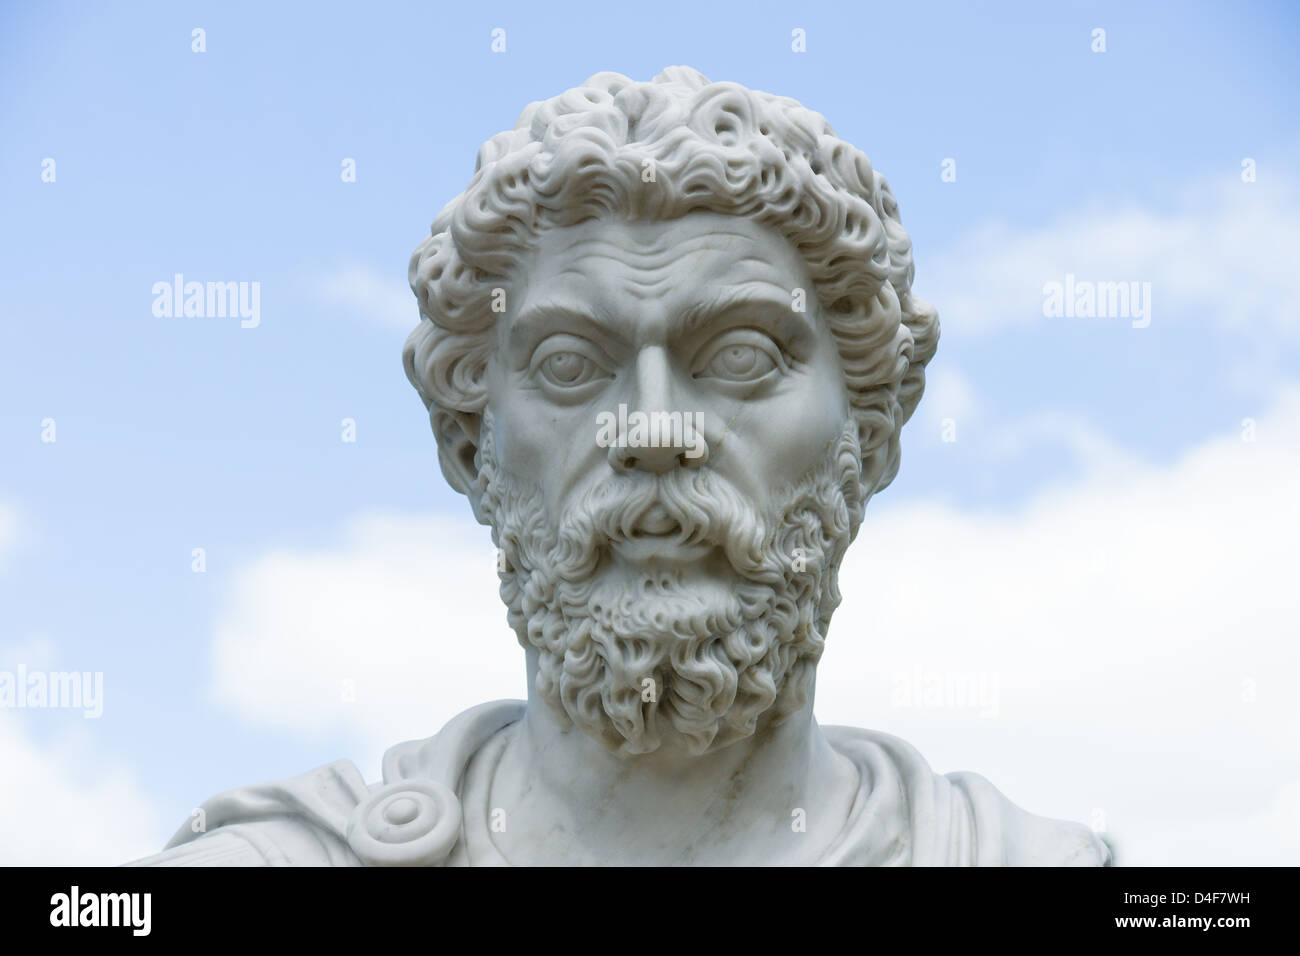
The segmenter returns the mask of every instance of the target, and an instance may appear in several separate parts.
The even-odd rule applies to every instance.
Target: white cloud
[[[0,788],[0,865],[40,865],[112,866],[156,852],[160,844],[159,813],[130,773],[99,767],[96,760],[87,765],[87,755],[94,752],[85,742],[65,741],[38,744],[27,735],[17,715],[0,708],[0,767],[4,768],[6,784]]]
[[[1291,683],[1299,665],[1295,543],[1300,537],[1300,389],[1291,388],[1259,422],[1254,444],[1234,433],[1205,442],[1168,466],[1116,459],[1105,441],[1073,418],[1024,425],[1073,432],[1072,444],[1094,464],[1083,477],[1048,489],[1012,513],[966,512],[935,503],[874,503],[840,578],[845,600],[833,623],[817,691],[819,720],[885,729],[913,742],[938,770],[976,769],[1032,812],[1086,821],[1103,817],[1125,863],[1300,862],[1300,837],[1292,820],[1300,771],[1300,715]],[[369,516],[354,521],[345,540],[323,552],[273,551],[244,571],[215,636],[216,690],[238,712],[265,724],[303,731],[358,728],[369,759],[396,740],[429,734],[458,711],[480,701],[524,694],[522,654],[503,620],[487,532],[466,518]],[[903,706],[900,689],[963,675],[983,676],[986,698],[973,707]],[[340,683],[356,680],[357,702],[341,702]]]
[[[1220,865],[1295,866],[1300,858],[1300,779],[1294,779],[1278,787],[1269,787],[1261,795],[1267,802],[1256,811],[1246,807],[1240,813],[1204,812],[1186,799],[1167,808],[1166,812],[1143,820],[1141,828],[1129,827],[1119,838],[1120,863],[1125,864],[1157,863],[1194,864],[1206,859]]]
[[[98,753],[100,727],[97,721],[78,721],[69,732],[38,741],[30,733],[31,721],[58,716],[47,710],[23,712],[0,707],[0,762],[4,783],[0,787],[0,866],[112,866],[156,852],[166,836],[159,811],[131,772],[109,766]],[[29,671],[53,667],[56,649],[47,638],[35,638],[23,644],[0,649],[0,667],[9,668],[21,661]]]
[[[159,810],[130,771],[110,765],[100,754],[102,732],[100,721],[76,719],[71,728],[38,740],[30,731],[36,722],[65,716],[46,709],[29,711],[0,707],[0,866],[112,866],[156,852],[166,835]],[[28,674],[57,669],[57,646],[46,635],[34,634],[22,641],[0,647],[0,668],[14,676],[20,663]],[[17,512],[0,501],[0,562],[31,534],[22,532]]]
[[[370,515],[354,518],[339,545],[320,552],[282,550],[268,553],[238,575],[230,607],[215,628],[214,681],[217,698],[251,719],[305,733],[347,731],[358,736],[368,759],[376,759],[383,747],[402,739],[427,736],[461,710],[490,699],[525,695],[523,658],[496,591],[495,554],[488,530],[472,521],[466,505],[466,517]]]
[[[1029,810],[1087,820],[1099,809],[1128,863],[1267,862],[1286,854],[1300,862],[1300,837],[1272,826],[1285,815],[1266,811],[1300,775],[1300,712],[1290,680],[1300,664],[1296,622],[1300,617],[1294,549],[1300,534],[1300,505],[1294,479],[1300,471],[1300,390],[1289,389],[1259,425],[1258,441],[1247,444],[1236,432],[1204,443],[1167,467],[1104,461],[1084,478],[1046,491],[1012,514],[974,514],[934,504],[880,504],[845,563],[841,584],[846,599],[834,621],[819,681],[819,718],[828,723],[868,723],[912,740],[939,769],[981,771]],[[905,690],[951,687],[964,675],[984,678],[988,698],[968,707],[908,706]],[[1257,834],[1271,832],[1269,841],[1233,842],[1228,833]]]
[[[1068,272],[1079,280],[1151,282],[1153,325],[1195,320],[1271,338],[1279,334],[1300,338],[1300,318],[1293,304],[1300,300],[1300,272],[1292,265],[1300,250],[1300,198],[1290,182],[1265,180],[1246,185],[1230,175],[1225,181],[1185,190],[1174,212],[1160,212],[1132,203],[1116,209],[1091,204],[1034,230],[992,222],[925,266],[925,297],[938,305],[947,334],[971,334],[1031,323],[1119,321],[1107,319],[1048,319],[1043,316],[1043,283],[1063,282]]]
[[[319,282],[318,292],[323,300],[352,311],[362,318],[388,328],[408,332],[415,327],[420,318],[416,299],[400,274],[389,277],[367,267],[352,264],[332,273]]]

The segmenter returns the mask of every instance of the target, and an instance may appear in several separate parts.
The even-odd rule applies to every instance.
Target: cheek
[[[769,476],[779,476],[785,481],[795,481],[822,461],[839,437],[848,414],[838,382],[832,382],[834,390],[817,385],[791,394],[787,400],[764,412],[759,421],[756,438],[761,444],[760,451],[767,460]]]
[[[823,342],[802,374],[795,380],[787,393],[776,400],[770,409],[765,409],[762,424],[766,440],[783,455],[789,455],[789,461],[783,463],[783,470],[800,476],[820,462],[834,442],[840,437],[844,423],[850,414],[838,354],[829,343]]]
[[[538,487],[549,510],[555,514],[569,495],[603,462],[606,452],[595,444],[596,427],[593,416],[584,410],[569,408],[558,408],[536,398],[529,393],[509,390],[492,402],[498,456],[502,469],[522,487]]]
[[[765,493],[796,482],[824,460],[841,436],[850,412],[837,361],[816,361],[786,389],[762,401],[743,403],[728,425],[729,437],[723,447],[728,451],[715,464],[729,479],[752,494]]]

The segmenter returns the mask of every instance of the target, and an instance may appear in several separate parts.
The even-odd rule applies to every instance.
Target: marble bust
[[[818,114],[795,102],[674,66],[647,83],[609,72],[524,110],[515,127],[484,144],[470,185],[440,213],[409,263],[421,318],[402,353],[406,372],[429,412],[443,474],[490,530],[499,549],[500,592],[527,662],[529,700],[491,702],[462,713],[433,737],[391,747],[373,784],[346,759],[276,783],[233,790],[211,799],[147,865],[1102,865],[1109,851],[1086,826],[1029,815],[975,773],[936,774],[905,741],[874,731],[818,725],[813,714],[816,669],[840,595],[836,575],[872,496],[896,477],[902,427],[919,403],[939,332],[936,310],[912,293],[912,248],[886,180]]]

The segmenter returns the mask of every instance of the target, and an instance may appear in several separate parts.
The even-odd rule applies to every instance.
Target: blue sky
[[[1007,578],[1043,529],[1034,511],[1055,496],[1086,513],[1147,480],[1189,496],[1150,530],[1206,525],[1205,561],[1252,562],[1297,529],[1295,510],[1261,514],[1259,540],[1230,519],[1294,478],[1296,424],[1287,391],[1300,381],[1297,257],[1297,15],[1289,3],[952,4],[746,4],[743,17],[705,4],[3,4],[0,14],[0,671],[26,666],[104,672],[105,709],[97,722],[56,710],[0,711],[0,748],[33,776],[0,784],[0,833],[28,800],[133,808],[123,837],[85,850],[97,859],[150,850],[206,795],[353,755],[372,779],[383,742],[430,733],[457,710],[440,691],[478,652],[519,673],[499,684],[473,683],[469,700],[522,694],[522,660],[497,608],[483,651],[450,651],[427,622],[383,618],[408,644],[352,632],[358,654],[377,640],[399,669],[427,675],[373,710],[316,717],[260,678],[278,657],[238,666],[272,617],[276,568],[297,582],[384,564],[412,543],[385,545],[383,535],[441,534],[411,560],[447,580],[488,542],[441,480],[424,410],[400,370],[400,345],[418,313],[405,285],[406,261],[439,208],[467,184],[479,143],[513,123],[521,108],[608,69],[646,80],[673,63],[797,99],[823,114],[889,178],[916,248],[916,292],[938,305],[944,329],[927,396],[905,433],[901,476],[871,509],[900,534],[935,512],[980,556],[980,535],[1023,535],[1005,553]],[[842,722],[882,725],[913,740],[940,770],[986,769],[981,757],[1035,795],[1033,736],[1051,696],[1027,691],[1019,710],[990,725],[959,716],[828,705]],[[1223,723],[1246,737],[1257,790],[1225,788],[1220,817],[1270,820],[1300,778],[1300,755],[1272,732],[1295,711],[1273,710],[1268,725]],[[1091,280],[1152,282],[1153,322],[1044,318],[1040,287],[1069,273]],[[178,272],[190,279],[260,282],[262,322],[154,317],[151,287]],[[1270,595],[1250,601],[1273,610],[1229,663],[1199,655],[1196,635],[1162,652],[1254,680],[1294,656],[1294,606]],[[1144,776],[1102,781],[1079,805],[1029,808],[1086,819],[1090,808],[1110,805],[1151,862],[1174,851],[1137,835],[1163,790]],[[1201,499],[1195,477],[1232,471],[1197,463],[1228,448],[1246,418],[1260,422],[1261,463],[1240,482]],[[1191,740],[1159,735],[1174,704],[1129,714],[1167,755]],[[1123,622],[1096,647],[1156,651],[1150,629],[1123,635]],[[20,849],[15,858],[78,861],[75,847]],[[1089,736],[1089,712],[1060,717],[1060,739]],[[1061,647],[1044,673],[1108,650]],[[1101,698],[1126,686],[1113,668],[1097,675]],[[1100,575],[1091,605],[1111,602],[1114,580]],[[992,618],[1018,599],[1005,576],[1006,598],[981,607]],[[207,573],[191,573],[192,548],[206,548]],[[341,419],[356,419],[357,442],[340,442]],[[846,609],[870,583],[845,580]],[[791,29],[807,31],[807,53],[791,52]],[[892,636],[873,633],[863,669]],[[1176,577],[1178,552],[1150,555]],[[192,28],[206,30],[206,53],[191,52]],[[357,182],[341,182],[343,158],[356,159]],[[942,418],[956,422],[958,441],[941,441]],[[951,623],[935,619],[917,633],[952,633]],[[506,29],[506,52],[489,49],[495,27]],[[1091,51],[1095,27],[1106,29],[1106,52]],[[944,159],[956,159],[957,181],[941,181]],[[57,441],[41,442],[44,419],[55,419]],[[56,161],[56,181],[42,182],[43,159]],[[312,632],[287,645],[312,655]],[[1244,158],[1255,160],[1256,181],[1241,181]],[[344,673],[303,665],[314,681]],[[993,639],[996,618],[968,625]],[[1242,579],[1267,584],[1276,565]],[[377,597],[358,584],[357,606]]]

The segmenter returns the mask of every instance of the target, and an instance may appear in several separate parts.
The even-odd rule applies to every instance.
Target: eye
[[[757,347],[746,344],[727,345],[718,351],[704,371],[706,375],[733,380],[747,381],[762,377],[777,366],[770,356]]]
[[[592,383],[611,377],[605,365],[594,355],[594,348],[587,347],[581,339],[571,336],[554,336],[534,353],[530,371],[552,389],[570,392]]]
[[[603,370],[591,359],[577,352],[563,351],[554,353],[541,362],[538,370],[550,383],[559,387],[575,387],[586,383],[601,375]]]
[[[744,384],[757,383],[777,370],[785,368],[781,350],[768,336],[755,330],[740,330],[721,337],[704,350],[704,360],[698,364],[695,378],[711,378],[726,382]]]

